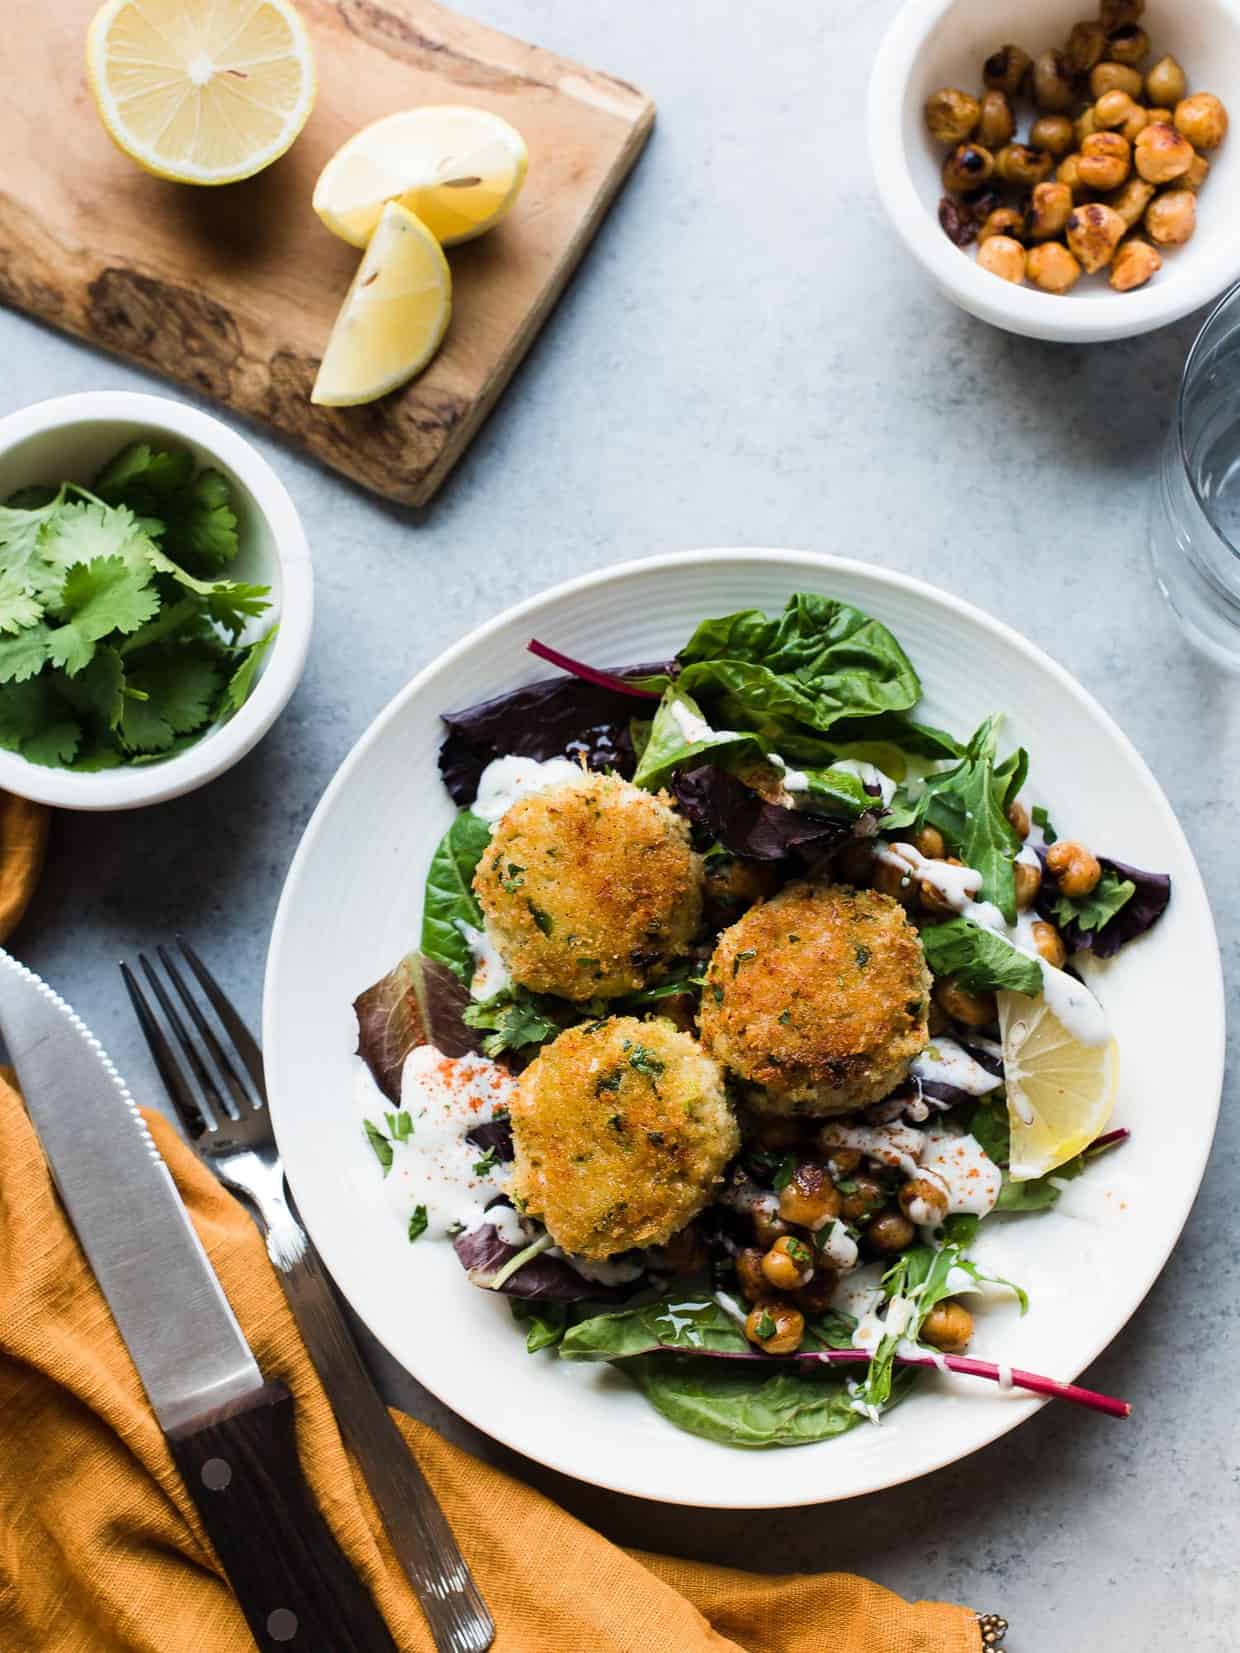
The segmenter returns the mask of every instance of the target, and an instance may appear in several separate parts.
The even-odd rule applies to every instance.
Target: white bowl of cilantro
[[[50,805],[83,810],[120,810],[163,801],[202,786],[238,761],[267,732],[289,699],[303,669],[312,621],[312,573],[305,533],[286,487],[251,444],[213,417],[173,399],[126,392],[94,392],[47,400],[0,419],[0,788]]]

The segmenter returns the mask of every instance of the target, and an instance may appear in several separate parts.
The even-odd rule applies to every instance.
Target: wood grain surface
[[[484,27],[426,0],[299,0],[314,43],[320,82],[316,111],[289,154],[251,181],[219,189],[175,185],[150,177],[114,148],[99,122],[84,76],[84,37],[97,0],[7,0],[4,12],[8,73],[0,117],[0,300],[162,373],[237,411],[267,422],[330,465],[386,497],[420,506],[432,497],[498,398],[553,306],[650,132],[655,107],[642,93],[619,81]],[[531,153],[528,181],[514,211],[496,230],[451,252],[455,310],[444,348],[411,386],[365,408],[330,410],[311,406],[309,395],[322,349],[360,254],[323,230],[310,206],[314,180],[331,153],[358,127],[391,112],[429,102],[467,102],[494,110],[520,129]]]

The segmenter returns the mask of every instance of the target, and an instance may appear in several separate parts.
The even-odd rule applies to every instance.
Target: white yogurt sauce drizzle
[[[704,717],[694,711],[679,698],[674,698],[669,705],[670,714],[687,744],[693,745],[717,739],[726,739],[736,735],[735,731],[714,729]]]
[[[894,1123],[879,1125],[861,1125],[829,1120],[821,1129],[819,1141],[828,1152],[835,1147],[850,1148],[860,1151],[863,1155],[900,1170],[910,1177],[917,1174],[919,1158],[925,1141],[925,1133],[910,1126]]]
[[[926,1133],[920,1175],[931,1177],[943,1187],[948,1199],[948,1214],[967,1213],[984,1216],[993,1210],[1002,1187],[1002,1173],[971,1134],[956,1134],[941,1127],[931,1127]],[[910,1220],[917,1222],[918,1218],[910,1214]]]
[[[911,1072],[923,1082],[949,1085],[972,1096],[983,1096],[1000,1087],[1004,1081],[979,1064],[958,1041],[946,1036],[936,1036],[933,1041],[912,1063]]]
[[[418,1205],[426,1208],[429,1234],[442,1235],[461,1227],[472,1230],[492,1221],[508,1244],[525,1244],[525,1233],[510,1206],[486,1212],[487,1203],[506,1191],[512,1167],[499,1161],[482,1173],[475,1169],[487,1156],[465,1137],[468,1131],[493,1119],[497,1110],[507,1107],[516,1082],[501,1066],[481,1056],[445,1057],[435,1046],[423,1045],[410,1052],[402,1070],[401,1108],[413,1125],[404,1141],[394,1140],[383,1115],[393,1111],[362,1067],[356,1092],[359,1112],[391,1138],[392,1165],[382,1184],[383,1194],[405,1223]]]
[[[486,822],[495,824],[519,798],[561,785],[580,784],[588,772],[570,759],[561,757],[541,761],[519,756],[504,756],[494,760],[485,767],[479,780],[476,798],[470,806],[471,812]]]
[[[855,776],[867,789],[878,788],[883,806],[889,805],[897,789],[896,783],[874,764],[854,759],[833,761],[830,767],[834,770]]]
[[[992,903],[973,899],[984,881],[976,870],[925,857],[911,843],[883,843],[874,851],[877,859],[905,870],[906,876],[931,884],[952,909],[968,921],[1003,937],[1017,950],[1036,960],[1042,973],[1044,1003],[1075,1039],[1086,1045],[1102,1045],[1110,1039],[1110,1029],[1106,1014],[1086,986],[1040,957],[1032,943],[1033,914],[1019,913],[1017,924],[1009,926],[999,908]]]
[[[481,930],[458,918],[454,923],[469,949],[475,966],[470,985],[470,996],[476,1001],[485,1001],[503,991],[509,984],[510,976],[499,950],[489,932],[485,928]]]

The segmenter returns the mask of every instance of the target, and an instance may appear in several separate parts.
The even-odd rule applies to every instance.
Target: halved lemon
[[[410,379],[426,365],[441,342],[451,315],[451,272],[438,241],[414,214],[396,202],[386,205],[335,322],[311,396],[312,402],[329,406],[349,406],[373,401]]]
[[[1104,1131],[1115,1105],[1118,1083],[1118,1047],[1112,1037],[1097,1043],[1085,1043],[1061,1022],[1044,998],[1032,998],[1016,993],[1000,992],[998,1002],[1011,1138],[1010,1175],[1014,1181],[1026,1181],[1046,1174],[1079,1154]]]
[[[312,206],[330,231],[356,246],[366,246],[387,201],[396,200],[416,214],[443,246],[472,239],[492,227],[509,211],[521,191],[529,161],[523,138],[508,122],[486,110],[462,105],[425,106],[385,117],[360,130],[332,157],[317,181]]]
[[[151,173],[178,182],[217,186],[250,177],[281,156],[300,133],[313,107],[316,85],[312,49],[304,26],[290,0],[106,0],[88,29],[87,68],[100,117],[116,144]]]

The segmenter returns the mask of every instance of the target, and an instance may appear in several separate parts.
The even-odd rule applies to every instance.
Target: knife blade
[[[0,949],[0,1029],[61,1198],[258,1647],[323,1653],[395,1653],[395,1645],[368,1593],[337,1545],[306,1487],[297,1456],[291,1397],[283,1385],[265,1381],[156,1145],[120,1075],[86,1025],[41,978]]]

